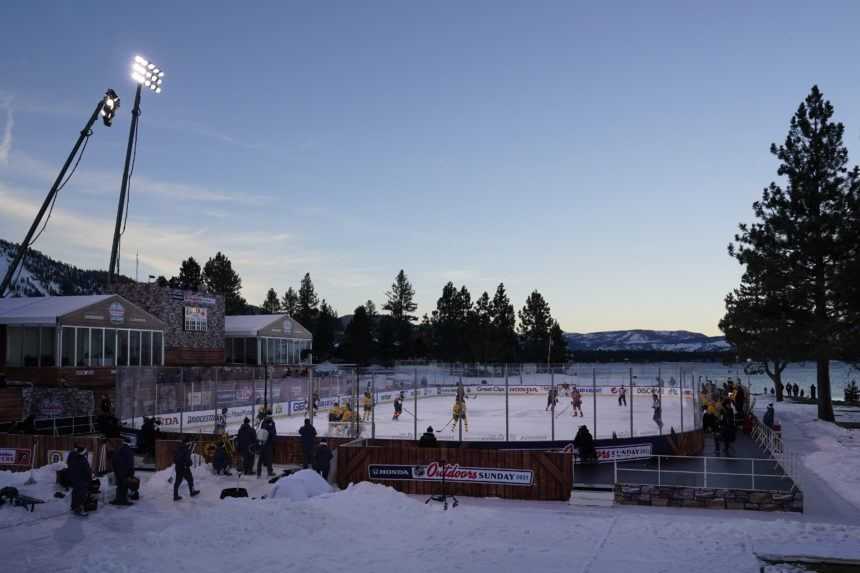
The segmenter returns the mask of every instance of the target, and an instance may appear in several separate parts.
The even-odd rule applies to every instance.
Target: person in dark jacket
[[[257,466],[257,478],[261,477],[263,465],[267,468],[268,476],[271,477],[275,476],[273,469],[274,439],[277,435],[275,423],[271,416],[268,412],[260,427],[260,431],[258,434],[258,440],[265,430],[265,440],[261,440],[260,449],[260,454]]]
[[[310,421],[311,420],[306,418],[303,425],[298,432],[301,437],[303,456],[303,469],[307,469],[313,461],[313,455],[316,437],[317,433]]]
[[[813,401],[817,400],[816,389],[815,383],[810,386],[810,397]]]
[[[720,432],[725,448],[725,453],[729,455],[736,437],[736,424],[731,402],[727,400],[723,407],[722,416],[720,424]]]
[[[422,435],[418,443],[418,447],[438,447],[438,442],[436,437],[432,426],[428,426],[427,430]]]
[[[126,506],[134,505],[128,500],[128,492],[129,488],[128,483],[129,478],[134,476],[134,456],[131,449],[124,440],[122,444],[117,450],[113,452],[112,460],[112,468],[114,473],[116,485],[116,492],[115,499],[110,502],[113,505]]]
[[[183,440],[182,444],[177,447],[174,456],[175,472],[174,489],[173,487],[174,494],[173,498],[175,502],[183,498],[179,495],[179,488],[183,480],[187,481],[191,498],[201,493],[194,489],[194,482],[191,470],[192,465],[191,452],[192,443],[190,437],[186,436]]]
[[[324,439],[317,448],[315,452],[314,465],[314,469],[326,480],[328,480],[330,465],[333,454],[326,441]]]
[[[254,455],[253,447],[256,441],[256,431],[251,427],[249,418],[245,417],[238,431],[237,438],[237,446],[242,459],[242,473],[247,474],[253,473]]]
[[[774,423],[774,408],[772,403],[767,406],[766,412],[763,417],[763,423],[767,428],[773,429]]]
[[[578,430],[573,442],[574,447],[578,450],[580,459],[586,462],[597,462],[597,454],[593,438],[586,425],[581,425]]]
[[[139,451],[146,456],[154,457],[155,452],[156,430],[156,419],[153,417],[147,418],[145,416],[140,433],[140,438]]]
[[[745,411],[746,405],[746,394],[744,389],[742,385],[738,384],[735,391],[734,400],[735,409],[741,417]]]
[[[76,515],[83,516],[87,516],[86,505],[89,495],[89,488],[92,477],[92,470],[88,458],[86,450],[82,445],[76,444],[72,452],[70,452],[67,458],[67,470],[66,474],[72,490],[71,499],[71,509]]]
[[[224,443],[223,442],[219,442],[213,455],[213,460],[212,465],[216,475],[223,475],[228,476],[232,475],[229,469],[230,464]]]

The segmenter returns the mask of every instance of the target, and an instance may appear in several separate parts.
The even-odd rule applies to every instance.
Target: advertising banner
[[[31,464],[31,450],[23,448],[0,448],[0,466],[22,466],[29,467]]]
[[[622,446],[600,447],[596,448],[598,463],[606,463],[618,460],[629,460],[647,458],[652,455],[652,443],[643,443],[641,444],[633,444]]]
[[[489,468],[463,467],[457,464],[448,464],[444,466],[436,461],[426,465],[394,465],[374,464],[368,465],[368,478],[374,480],[436,481],[441,482],[444,476],[445,482],[484,484],[518,486],[532,486],[534,482],[534,474],[532,470],[528,470],[505,468]]]

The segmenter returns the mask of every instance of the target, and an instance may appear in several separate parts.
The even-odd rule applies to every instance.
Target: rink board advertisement
[[[23,448],[0,448],[0,467],[5,466],[31,466],[31,450]]]
[[[534,482],[534,474],[532,470],[528,470],[505,468],[486,468],[464,467],[457,464],[448,464],[443,467],[439,462],[432,462],[427,465],[394,465],[374,464],[368,465],[368,479],[383,481],[388,480],[411,481],[442,481],[444,471],[444,478],[446,482],[518,486],[532,486]]]
[[[640,444],[632,444],[624,446],[598,447],[595,448],[597,453],[598,463],[603,463],[612,462],[618,460],[632,460],[636,459],[647,458],[652,455],[652,443],[642,443]]]

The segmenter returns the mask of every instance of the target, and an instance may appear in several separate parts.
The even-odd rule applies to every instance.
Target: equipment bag
[[[220,496],[222,500],[228,497],[237,498],[248,498],[248,491],[244,488],[236,487],[234,488],[228,488],[222,489]]]

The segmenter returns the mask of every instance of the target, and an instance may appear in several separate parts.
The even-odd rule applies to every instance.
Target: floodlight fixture
[[[110,89],[105,93],[103,105],[101,106],[100,115],[105,126],[110,127],[118,109],[120,106],[120,99],[114,90]]]
[[[157,66],[153,63],[138,55],[133,58],[131,76],[134,81],[156,93],[160,93],[163,80],[164,72]]]

